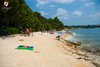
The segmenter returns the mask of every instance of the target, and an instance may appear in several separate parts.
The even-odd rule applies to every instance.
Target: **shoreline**
[[[100,67],[100,62],[99,64],[100,61],[97,60],[98,59],[100,60],[100,54],[99,52],[98,54],[98,52],[94,50],[92,51],[93,50],[90,51],[82,48],[78,48],[78,47],[82,47],[81,44],[83,43],[79,42],[76,42],[78,43],[68,40],[67,41],[65,36],[62,40],[66,42],[65,43],[64,42],[65,46],[69,46],[70,48],[71,49],[67,51],[69,51],[73,54],[75,54],[79,56],[82,56],[77,58],[78,59],[82,59],[86,61],[89,61],[97,67]],[[69,33],[69,37],[73,36],[71,32],[71,35],[69,32],[68,35]],[[66,49],[68,48],[63,47]],[[97,58],[95,57],[99,57],[99,58]],[[64,35],[66,35],[65,33]],[[73,52],[73,50],[74,50],[74,51]]]
[[[10,66],[17,67],[41,67],[39,66],[44,67],[62,67],[60,66],[65,67],[95,67],[95,65],[93,65],[97,63],[92,64],[90,61],[87,61],[83,59],[80,59],[81,56],[80,56],[76,54],[71,52],[75,52],[75,50],[70,48],[73,48],[66,45],[67,44],[69,43],[65,42],[64,43],[55,39],[56,37],[56,35],[55,34],[43,33],[41,36],[41,32],[36,32],[32,35],[34,36],[25,36],[15,35],[12,37],[5,37],[4,39],[0,37],[0,46],[2,46],[0,50],[0,58],[1,56],[0,65],[2,67],[12,67]],[[28,45],[30,45],[34,46],[35,51],[24,51],[26,50],[23,51],[14,49],[19,45],[21,44]],[[66,34],[66,35],[63,36],[66,37],[64,36],[68,37],[69,35],[70,34]],[[22,39],[25,41],[20,41],[18,40]],[[82,53],[84,54],[83,51]]]
[[[71,35],[70,36],[66,38],[66,37],[62,39],[66,41],[66,42],[70,42],[69,43],[77,45],[79,48],[81,50],[92,53],[94,54],[94,53],[98,55],[100,55],[100,49],[96,49],[96,46],[95,48],[91,46],[92,47],[87,47],[86,45],[84,46],[83,44],[88,44],[83,41],[78,39],[79,40],[74,40],[77,38],[73,39],[75,35],[76,36],[79,35],[73,32],[68,32],[67,30],[67,34]],[[70,30],[69,29],[69,31],[70,31]]]

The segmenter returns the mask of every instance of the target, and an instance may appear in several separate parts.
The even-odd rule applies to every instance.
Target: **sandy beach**
[[[23,36],[17,35],[4,37],[0,37],[0,67],[97,67],[94,65],[89,61],[87,61],[83,59],[76,59],[80,57],[79,55],[73,54],[72,55],[72,51],[70,47],[65,45],[66,44],[60,41],[56,40],[56,36],[55,34],[43,33],[43,34],[42,36],[40,32],[35,32],[33,36]],[[34,50],[33,51],[25,50],[20,50],[14,49],[18,46],[21,45],[21,44],[30,46],[34,46]],[[20,41],[18,40],[22,39],[25,41]],[[70,35],[66,35],[67,38]]]

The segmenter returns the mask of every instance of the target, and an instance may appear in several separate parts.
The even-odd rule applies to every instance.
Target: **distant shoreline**
[[[100,24],[96,25],[78,25],[74,26],[76,25],[72,26],[74,25],[70,26],[65,25],[65,28],[71,29],[84,28],[100,28]]]

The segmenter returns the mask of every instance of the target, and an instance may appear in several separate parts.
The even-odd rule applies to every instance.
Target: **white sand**
[[[0,37],[0,67],[96,67],[88,61],[76,59],[77,56],[76,55],[72,55],[71,52],[70,52],[66,50],[67,49],[71,49],[70,48],[66,46],[65,45],[66,49],[64,48],[64,44],[62,42],[58,41],[55,39],[55,35],[44,33],[42,36],[41,33],[37,32],[35,32],[33,37],[31,36],[26,36],[28,37],[16,35],[15,37],[4,37],[6,38]],[[34,46],[35,50],[34,51],[22,50],[16,50],[15,48],[21,44],[27,45],[31,45]],[[24,39],[24,41],[19,41],[20,39]],[[34,53],[37,52],[39,53]]]

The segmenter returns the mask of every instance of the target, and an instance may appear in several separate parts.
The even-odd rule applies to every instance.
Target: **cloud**
[[[60,19],[67,19],[68,17],[68,11],[66,11],[66,10],[62,8],[58,8],[57,10],[57,14],[54,16],[56,16]]]
[[[92,21],[94,22],[98,22],[100,24],[99,20],[100,22],[100,12],[96,13],[95,13],[88,16],[91,20]]]
[[[54,0],[55,2],[60,3],[70,3],[76,1],[74,0]]]
[[[96,13],[89,15],[89,17],[96,18],[100,18],[100,13]]]
[[[83,2],[89,2],[91,0],[80,0]]]
[[[36,7],[40,7],[48,3],[48,0],[37,0],[37,4]]]
[[[78,16],[81,16],[83,14],[79,11],[75,11],[71,13]]]
[[[51,3],[71,3],[75,1],[76,0],[37,0],[37,4],[36,7],[40,7],[46,4]]]
[[[50,5],[50,7],[57,7],[54,5]]]
[[[40,12],[42,16],[48,15],[49,14],[43,11],[42,11]]]
[[[96,4],[93,2],[89,2],[84,5],[86,6],[92,6]]]

